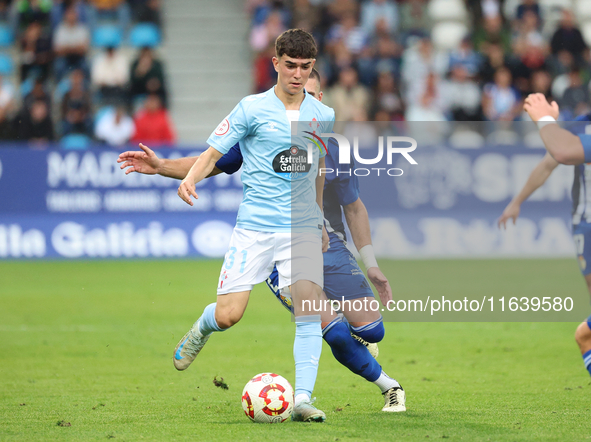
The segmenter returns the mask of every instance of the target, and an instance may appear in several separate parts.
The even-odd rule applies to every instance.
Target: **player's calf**
[[[372,343],[380,342],[384,337],[385,333],[385,329],[383,324],[383,320],[380,316],[379,320],[366,324],[351,323],[350,328],[352,333],[367,342]]]
[[[579,325],[575,333],[575,339],[579,347],[584,361],[584,365],[591,375],[591,316],[587,320]]]

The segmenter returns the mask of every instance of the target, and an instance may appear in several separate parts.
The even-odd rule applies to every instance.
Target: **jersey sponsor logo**
[[[226,117],[218,126],[215,131],[215,135],[220,136],[227,134],[230,128],[230,124],[228,119]]]
[[[308,173],[311,169],[311,165],[307,160],[308,154],[306,150],[298,148],[297,146],[292,146],[292,147],[277,154],[273,160],[273,169],[277,174],[286,178],[295,179]]]

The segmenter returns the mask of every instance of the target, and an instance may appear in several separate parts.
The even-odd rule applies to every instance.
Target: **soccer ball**
[[[278,423],[283,422],[291,416],[294,403],[294,392],[289,382],[283,377],[273,373],[261,373],[253,377],[245,386],[242,395],[242,406],[245,413],[251,421],[259,423]]]

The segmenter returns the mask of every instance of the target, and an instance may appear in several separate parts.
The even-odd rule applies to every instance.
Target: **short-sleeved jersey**
[[[244,196],[238,212],[236,226],[244,229],[266,232],[290,232],[295,226],[302,230],[318,230],[318,226],[322,224],[322,214],[316,203],[315,179],[318,171],[318,159],[326,154],[319,149],[314,148],[312,152],[313,164],[307,164],[307,147],[309,143],[301,136],[292,137],[291,125],[284,105],[276,95],[274,87],[263,93],[245,97],[222,122],[210,136],[207,143],[221,153],[226,154],[239,142],[243,159],[242,177]],[[300,106],[299,121],[318,121],[320,126],[316,130],[317,134],[331,132],[334,124],[334,111],[304,92],[304,99]],[[297,202],[297,209],[292,210],[293,201]]]
[[[573,209],[572,212],[572,221],[575,226],[583,222],[591,222],[591,188],[591,137],[588,133],[591,126],[585,123],[591,122],[591,114],[578,117],[575,120],[581,124],[575,124],[571,131],[580,137],[585,153],[585,162],[581,164],[574,166],[575,170],[572,192]]]
[[[346,239],[345,226],[344,226],[342,209],[341,207],[355,202],[359,197],[359,182],[358,177],[354,174],[355,166],[353,157],[350,164],[339,164],[338,160],[339,156],[338,145],[334,139],[330,137],[327,147],[328,152],[325,158],[327,172],[325,178],[324,192],[323,197],[325,224],[332,241],[333,236],[345,241]],[[232,174],[239,170],[242,164],[243,160],[239,144],[238,143],[215,164],[221,171],[228,174]]]

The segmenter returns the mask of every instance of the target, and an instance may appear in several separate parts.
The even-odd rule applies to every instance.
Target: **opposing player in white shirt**
[[[320,315],[310,310],[314,301],[319,302],[323,284],[322,248],[323,220],[321,209],[324,177],[318,174],[318,167],[323,168],[325,152],[315,149],[308,153],[303,139],[295,147],[292,138],[291,121],[317,121],[320,125],[318,133],[331,133],[334,122],[334,111],[305,93],[304,88],[314,64],[317,50],[313,37],[303,30],[293,29],[285,32],[277,38],[273,63],[278,74],[278,84],[266,92],[244,98],[221,123],[208,139],[209,148],[201,155],[179,187],[179,197],[192,206],[191,196],[198,198],[194,186],[211,173],[217,161],[239,141],[243,147],[243,173],[244,197],[238,212],[237,221],[223,265],[217,290],[217,302],[207,306],[201,316],[175,348],[174,363],[177,369],[184,370],[192,363],[212,334],[226,330],[238,322],[244,313],[253,286],[266,280],[275,265],[278,269],[282,288],[289,286],[294,300],[296,329],[294,352],[296,374],[294,411],[291,419],[298,421],[325,421],[325,414],[312,405],[311,395],[315,383],[322,343]],[[313,156],[312,164],[306,163],[305,169],[292,174],[285,164],[301,166],[299,160]],[[298,211],[292,210],[292,204],[298,203]]]

